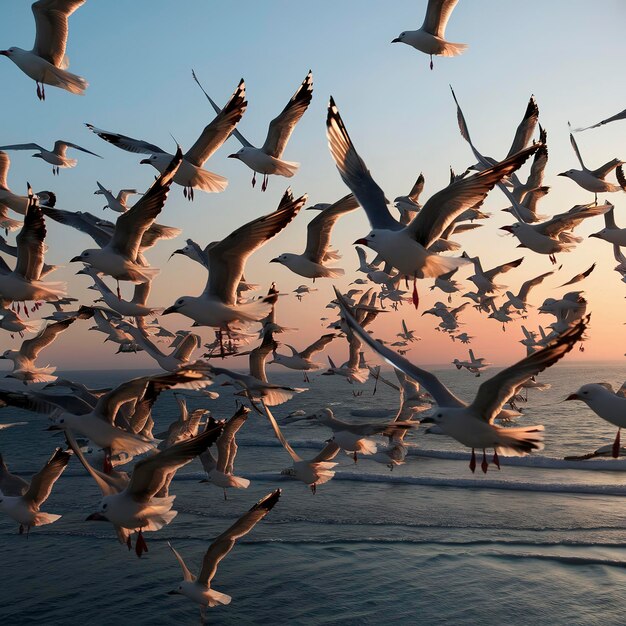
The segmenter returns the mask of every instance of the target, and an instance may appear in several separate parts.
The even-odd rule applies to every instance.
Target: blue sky
[[[548,184],[553,188],[541,211],[554,214],[591,199],[571,182],[555,175],[576,165],[567,136],[567,120],[576,126],[595,122],[626,107],[626,88],[623,78],[625,3],[621,1],[460,0],[448,25],[447,39],[470,44],[465,55],[453,59],[435,58],[435,71],[429,71],[427,57],[404,45],[390,43],[401,31],[420,27],[427,2],[403,1],[230,2],[139,0],[90,0],[71,17],[68,51],[71,70],[87,78],[91,85],[82,99],[49,87],[45,104],[36,100],[34,84],[6,59],[0,59],[4,95],[0,143],[35,142],[48,146],[60,137],[102,154],[103,160],[79,154],[79,166],[54,178],[48,166],[24,153],[11,153],[10,187],[20,190],[28,179],[36,189],[52,188],[58,193],[60,207],[103,214],[101,198],[93,195],[97,180],[114,189],[131,186],[148,187],[155,170],[139,163],[140,157],[115,149],[87,131],[83,121],[173,148],[172,134],[186,149],[213,116],[208,104],[191,79],[191,67],[217,102],[225,103],[241,77],[245,77],[249,106],[239,128],[253,143],[262,144],[269,120],[279,112],[311,68],[314,75],[314,100],[295,132],[284,157],[303,164],[293,180],[273,177],[265,195],[250,186],[251,173],[242,163],[225,158],[239,146],[232,138],[205,166],[229,179],[230,187],[222,194],[197,193],[193,205],[175,187],[159,221],[180,227],[201,244],[221,238],[245,221],[274,209],[289,183],[297,195],[307,192],[312,202],[332,201],[346,193],[327,149],[324,124],[328,96],[332,93],[359,152],[390,199],[408,190],[421,170],[426,177],[426,198],[447,183],[449,165],[460,171],[473,161],[459,134],[448,84],[455,86],[476,143],[486,153],[497,158],[505,155],[531,92],[535,94],[549,138]],[[600,268],[586,287],[596,315],[597,358],[619,358],[626,348],[608,344],[626,318],[621,297],[617,314],[608,295],[624,286],[613,271],[610,245],[593,239],[560,260],[565,264],[562,282],[597,259]],[[165,263],[172,250],[183,245],[182,239],[164,243],[150,254],[151,263],[163,269],[154,286],[153,304],[167,306],[179,295],[200,293],[204,285],[204,272],[182,258]],[[266,285],[274,278],[283,292],[307,282],[266,261],[282,251],[301,251],[310,213],[303,213],[286,233],[255,256],[248,278]],[[618,123],[578,136],[583,157],[594,167],[616,156],[626,159],[626,123]],[[501,215],[462,240],[469,252],[481,254],[487,267],[519,256],[510,239],[499,236],[497,226],[507,222]],[[31,47],[35,29],[28,2],[3,3],[0,24],[0,47]],[[303,334],[294,343],[314,338],[321,329],[318,319],[331,294],[331,283],[316,284],[320,290],[305,309],[290,299],[284,306],[287,325],[302,324]],[[369,231],[363,213],[357,212],[341,221],[334,237],[351,281],[357,259],[350,242]],[[92,243],[88,238],[54,224],[49,224],[50,261],[62,264]],[[448,362],[461,350],[405,308],[403,314],[414,319],[426,350],[441,357],[420,360]],[[467,325],[483,329],[480,347],[495,362],[504,355],[499,327],[469,316]],[[74,330],[66,345],[84,345],[85,336],[104,364],[119,363],[97,337],[83,329]],[[63,367],[89,363],[83,352],[66,350],[60,345],[51,348],[45,357]],[[514,287],[533,274],[548,270],[547,259],[527,257],[523,270],[506,282]],[[88,300],[87,279],[74,277],[75,266],[59,271],[55,279],[69,280],[72,295]],[[618,222],[626,223],[624,194],[613,194]],[[506,206],[496,191],[485,205],[492,210]],[[184,317],[164,320],[170,328],[187,327]],[[601,229],[601,222],[582,226],[582,235]],[[148,362],[133,356],[127,365],[138,368]],[[393,315],[385,325],[398,325],[401,315]],[[551,294],[537,289],[536,301]],[[516,330],[511,329],[506,340],[512,345]]]

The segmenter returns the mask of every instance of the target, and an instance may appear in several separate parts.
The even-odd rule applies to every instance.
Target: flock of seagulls
[[[119,541],[140,556],[149,549],[143,533],[156,532],[176,518],[172,481],[177,471],[198,457],[206,474],[204,482],[226,491],[247,489],[251,480],[236,473],[237,435],[250,419],[265,419],[293,462],[282,474],[302,482],[313,491],[332,480],[341,451],[357,462],[366,458],[393,468],[405,462],[408,442],[422,424],[471,450],[470,470],[476,471],[478,450],[482,472],[500,465],[500,456],[523,456],[543,449],[543,425],[514,425],[521,392],[548,387],[535,378],[583,343],[589,323],[588,303],[580,290],[533,304],[533,289],[559,272],[557,255],[571,251],[583,240],[572,232],[583,220],[603,218],[606,227],[591,235],[611,244],[621,281],[626,283],[626,227],[618,227],[612,203],[597,196],[626,192],[623,162],[615,157],[593,171],[585,166],[573,134],[570,141],[581,168],[562,172],[586,193],[579,205],[552,217],[536,213],[546,194],[547,131],[539,125],[539,106],[531,96],[508,153],[500,160],[479,153],[454,91],[459,129],[475,160],[460,176],[451,171],[449,184],[420,205],[426,179],[421,173],[407,195],[396,196],[393,208],[354,145],[334,98],[330,97],[326,122],[329,152],[349,193],[336,201],[307,207],[317,212],[308,224],[305,251],[280,253],[270,261],[311,282],[293,291],[300,302],[319,287],[317,281],[342,277],[341,254],[332,245],[332,230],[344,214],[363,211],[371,230],[354,241],[359,263],[350,291],[335,290],[322,323],[326,331],[310,346],[295,346],[278,338],[295,330],[278,324],[279,292],[273,283],[262,296],[250,295],[262,288],[244,279],[247,260],[291,224],[309,200],[287,189],[275,210],[247,222],[219,241],[197,243],[191,239],[172,253],[202,266],[208,273],[198,295],[182,295],[164,308],[150,302],[151,286],[160,273],[145,256],[150,249],[182,234],[178,228],[157,223],[174,183],[193,201],[195,191],[222,192],[229,181],[203,167],[232,135],[243,145],[233,157],[262,178],[261,190],[266,191],[270,176],[294,177],[300,164],[282,159],[291,135],[313,99],[313,77],[310,71],[282,111],[270,123],[264,144],[256,148],[238,129],[247,108],[244,80],[221,108],[192,74],[216,113],[187,152],[166,150],[148,142],[86,124],[98,137],[117,148],[139,155],[159,173],[147,191],[126,187],[115,193],[96,180],[96,192],[116,215],[114,223],[89,213],[60,209],[53,190],[16,195],[6,184],[10,163],[6,150],[30,151],[53,167],[53,172],[78,165],[67,150],[101,156],[72,142],[58,140],[50,151],[34,143],[0,146],[0,227],[17,233],[14,246],[2,237],[0,264],[0,332],[18,343],[0,355],[13,364],[8,376],[25,383],[24,391],[0,390],[0,405],[47,415],[49,431],[63,431],[68,446],[57,449],[29,483],[10,472],[3,456],[0,460],[0,510],[18,524],[21,532],[58,521],[61,516],[41,510],[69,463],[80,463],[102,492],[86,520],[111,523]],[[421,307],[418,284],[426,279],[447,297],[421,313],[434,316],[437,330],[466,346],[475,338],[461,329],[463,310],[471,307],[502,325],[525,318],[531,306],[555,320],[536,331],[522,326],[527,356],[484,381],[470,402],[460,399],[434,375],[405,356],[421,340],[408,315]],[[128,380],[112,389],[89,389],[77,382],[58,378],[54,366],[42,364],[41,352],[88,319],[121,353],[145,352],[160,373]],[[266,363],[301,372],[304,383],[320,384],[311,373],[343,377],[355,390],[371,377],[399,391],[399,408],[393,419],[353,422],[340,419],[326,406],[310,415],[296,409],[280,424],[271,411],[308,390],[270,382]],[[32,5],[37,33],[32,51],[14,47],[1,51],[35,82],[38,98],[45,100],[45,85],[82,95],[88,83],[67,70],[68,19],[86,0],[39,0]],[[552,266],[539,275],[526,277],[515,290],[501,283],[504,273],[519,273],[524,256],[485,270],[479,255],[455,254],[463,246],[452,238],[482,227],[490,217],[480,209],[487,196],[502,191],[513,222],[503,227],[527,253],[548,256]],[[196,577],[171,545],[184,579],[171,593],[183,595],[204,607],[230,603],[230,596],[211,588],[219,564],[240,538],[253,530],[280,500],[280,488],[263,498],[210,544]],[[47,279],[56,268],[45,263],[47,219],[86,234],[95,245],[68,257],[98,296],[93,303],[79,303],[64,284]],[[424,26],[394,38],[432,57],[460,55],[468,46],[446,41],[444,29],[458,0],[429,0]],[[620,455],[620,429],[626,426],[626,390],[592,382],[565,398],[584,402],[597,416],[619,428],[610,454]],[[312,459],[303,459],[290,445],[281,428],[307,419],[326,427],[329,436]],[[154,432],[152,409],[161,393],[175,392],[181,412],[164,432]],[[401,325],[390,339],[379,338],[371,328],[377,317],[406,306]],[[240,405],[229,420],[212,418],[211,401],[231,387]],[[328,368],[316,358],[332,343],[344,342],[349,358],[339,366],[328,356]],[[469,358],[452,362],[479,377],[489,364],[469,349]],[[249,373],[218,366],[211,360],[248,355]],[[366,361],[366,353],[393,366],[399,384],[390,381]],[[199,357],[202,340],[195,328],[212,329],[216,338]],[[187,325],[174,333],[159,324],[163,315]],[[562,287],[584,282],[596,264],[565,281]],[[123,300],[120,283],[133,284],[133,299]],[[187,396],[203,401],[204,408],[188,411]],[[626,119],[624,111],[588,128]]]

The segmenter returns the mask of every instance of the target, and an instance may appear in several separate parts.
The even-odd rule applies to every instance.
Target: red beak
[[[570,394],[567,398],[566,396],[565,401],[575,400],[579,400],[580,398],[576,393],[572,393],[574,394]]]
[[[500,230],[503,230],[507,232],[512,233],[512,226],[510,225],[507,225],[500,227]]]
[[[365,238],[360,238],[353,243],[353,245],[363,245],[367,246],[368,244],[368,240]]]

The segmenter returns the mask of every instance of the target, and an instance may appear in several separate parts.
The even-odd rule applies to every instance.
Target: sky
[[[50,147],[57,138],[74,142],[103,156],[103,160],[78,152],[79,165],[53,177],[50,166],[24,152],[12,152],[8,183],[14,191],[24,190],[28,180],[35,190],[53,189],[61,209],[88,211],[112,220],[116,214],[102,211],[103,199],[93,194],[97,181],[114,190],[126,187],[148,188],[156,170],[138,163],[142,157],[116,149],[88,131],[83,123],[141,138],[174,151],[174,139],[188,149],[214,114],[190,76],[192,67],[212,97],[224,105],[243,76],[249,106],[238,128],[254,145],[263,144],[269,121],[281,110],[311,68],[314,80],[313,100],[287,146],[284,159],[302,163],[294,178],[271,177],[267,193],[250,187],[251,172],[243,163],[226,157],[240,148],[232,137],[204,166],[230,179],[229,187],[221,194],[197,193],[193,204],[184,199],[181,187],[174,186],[158,222],[184,229],[179,239],[162,242],[147,254],[151,263],[162,271],[154,282],[151,305],[167,307],[181,295],[198,295],[204,287],[207,272],[184,257],[167,258],[189,236],[202,245],[220,239],[245,222],[274,210],[288,185],[297,197],[307,192],[310,203],[334,201],[347,193],[326,146],[325,121],[328,98],[332,94],[358,151],[389,199],[408,192],[420,171],[427,178],[423,201],[447,184],[450,166],[461,172],[475,160],[459,133],[449,85],[455,88],[476,145],[484,154],[503,159],[531,94],[537,98],[541,123],[548,131],[549,160],[546,179],[552,190],[539,209],[548,216],[592,200],[591,195],[557,173],[578,166],[568,140],[568,119],[574,127],[592,124],[626,107],[626,85],[622,79],[626,4],[620,0],[596,2],[576,0],[461,0],[448,23],[447,40],[470,44],[465,55],[451,59],[436,57],[434,72],[428,68],[428,57],[407,46],[389,43],[402,31],[420,27],[427,1],[396,0],[392,3],[358,0],[306,3],[273,0],[229,2],[142,0],[88,0],[70,19],[69,67],[91,83],[83,98],[49,87],[43,104],[36,99],[34,83],[5,58],[0,58],[0,78],[4,86],[0,144],[34,142]],[[593,313],[587,350],[570,355],[569,361],[624,359],[625,286],[616,272],[610,244],[587,238],[573,253],[558,257],[564,268],[532,293],[533,305],[568,291],[557,287],[596,261],[597,269],[582,286]],[[516,292],[523,281],[551,269],[549,258],[521,250],[498,227],[509,222],[505,198],[494,189],[483,207],[494,214],[481,228],[457,238],[470,255],[479,254],[485,269],[524,255],[524,263],[501,280]],[[151,366],[146,355],[114,355],[116,347],[79,321],[40,357],[62,369]],[[388,338],[400,330],[401,319],[423,339],[407,355],[418,363],[446,363],[466,355],[466,347],[435,331],[436,319],[408,306],[380,316],[373,327],[377,336]],[[532,310],[526,320],[510,323],[504,333],[498,323],[470,310],[461,317],[476,354],[498,365],[523,356],[520,324],[533,328],[553,320]],[[273,280],[283,294],[311,282],[268,260],[282,252],[303,252],[310,212],[302,211],[293,224],[250,259],[245,277],[266,289]],[[332,297],[332,280],[317,280],[317,292],[299,302],[291,295],[279,299],[279,323],[300,329],[282,340],[302,349],[326,330],[319,317],[334,317],[325,306]],[[47,262],[64,265],[51,279],[68,281],[70,294],[88,304],[94,298],[87,277],[75,277],[78,266],[67,261],[94,243],[85,235],[49,221]],[[615,157],[626,159],[626,122],[619,122],[576,136],[585,161],[592,169]],[[1,6],[0,47],[31,48],[35,27],[28,2],[11,2]],[[335,282],[343,291],[356,276],[357,258],[352,242],[370,231],[364,214],[360,209],[342,219],[334,231],[333,244],[343,255],[346,278]],[[617,223],[626,226],[626,195],[606,194],[615,205]],[[189,320],[176,314],[161,318],[170,331],[189,327]],[[422,308],[446,297],[428,292],[429,280],[421,281]],[[339,361],[347,359],[347,343],[336,340],[328,352]],[[600,217],[583,224],[576,233],[585,236],[604,227]],[[4,332],[0,338],[2,349],[18,344]],[[210,341],[213,333],[203,328],[202,337]],[[129,298],[133,286],[125,285],[122,292]]]

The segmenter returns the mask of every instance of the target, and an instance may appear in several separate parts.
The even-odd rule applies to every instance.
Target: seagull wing
[[[209,276],[205,292],[217,296],[224,302],[231,305],[235,304],[237,295],[237,287],[244,270],[245,263],[251,254],[281,231],[292,221],[307,199],[306,195],[294,200],[288,189],[275,212],[258,218],[240,227],[223,240],[207,248],[209,264]]]
[[[86,1],[84,0],[40,0],[33,3],[32,8],[36,26],[36,36],[33,48],[34,53],[59,68],[64,68],[65,52],[68,34],[68,17]]]
[[[28,281],[39,281],[44,260],[46,228],[42,208],[31,199],[27,209],[23,225],[16,238],[17,246],[17,260],[14,272],[22,276]]]
[[[530,141],[537,125],[539,116],[539,110],[534,96],[531,96],[526,109],[524,116],[517,129],[510,149],[506,157],[515,154],[526,147]]]
[[[182,152],[179,147],[177,152],[168,166],[136,204],[130,209],[118,217],[115,226],[115,230],[109,246],[131,261],[135,261],[140,248],[142,238],[147,229],[152,225],[164,206],[167,196],[175,175],[182,160]]]
[[[440,237],[447,226],[462,212],[483,202],[490,190],[500,181],[520,168],[523,164],[538,148],[540,144],[536,144],[519,152],[492,166],[467,178],[456,180],[430,198],[425,204],[420,212],[406,228],[420,244],[427,248]]]
[[[313,89],[312,73],[310,70],[302,83],[280,114],[270,122],[267,136],[261,150],[275,158],[280,159],[285,149],[287,143],[296,125],[301,118],[311,102]]]
[[[556,237],[563,231],[573,230],[576,227],[585,219],[603,214],[612,209],[612,205],[607,204],[597,206],[594,202],[586,205],[579,205],[574,207],[565,213],[559,214],[548,220],[534,226],[540,233],[550,237]]]
[[[338,445],[334,441],[330,440],[327,444],[314,458],[309,461],[309,463],[318,463],[327,462],[335,458],[340,449]]]
[[[475,399],[468,408],[476,415],[490,424],[499,413],[505,403],[513,394],[518,386],[529,378],[538,374],[557,362],[571,350],[577,342],[582,339],[589,320],[589,315],[583,320],[579,321],[576,325],[563,333],[554,341],[544,348],[537,351],[485,381],[479,388]]]
[[[262,520],[274,506],[280,497],[281,490],[277,489],[263,498],[241,517],[230,527],[213,541],[205,554],[197,582],[202,585],[209,587],[220,562],[233,548],[237,540],[250,532],[258,522]]]
[[[344,214],[355,210],[360,206],[353,194],[349,194],[320,212],[308,225],[307,230],[307,244],[304,254],[307,258],[315,263],[322,264],[330,242],[331,233],[336,221]]]
[[[596,169],[591,172],[592,175],[599,179],[603,179],[612,171],[617,167],[624,163],[619,159],[615,158]]]
[[[525,257],[522,257],[513,261],[502,264],[484,272],[484,275],[487,279],[492,280],[499,274],[506,273],[511,270],[519,266],[523,261]]]
[[[178,562],[181,567],[184,581],[194,581],[195,577],[188,568],[185,563],[181,555],[174,549],[172,545],[168,541],[168,545]]]
[[[391,365],[402,372],[407,376],[416,381],[428,391],[439,405],[443,406],[462,407],[467,406],[464,402],[455,396],[435,375],[414,365],[394,351],[381,344],[371,337],[357,322],[352,315],[342,295],[335,289],[336,294],[342,311],[342,315],[353,332],[365,343]]]
[[[599,127],[605,124],[615,121],[626,119],[626,108],[623,111],[603,120],[596,124],[588,127],[574,129],[574,132],[579,132],[590,129]]]
[[[587,170],[586,166],[585,166],[582,158],[576,141],[572,133],[570,131],[570,142],[579,162],[583,170]]]
[[[397,230],[401,228],[401,224],[393,218],[387,207],[388,203],[383,191],[373,179],[366,165],[356,151],[332,97],[329,103],[327,118],[327,135],[330,151],[343,181],[352,192],[365,211],[372,228],[379,229]]]
[[[424,22],[421,29],[441,39],[445,39],[445,31],[450,15],[458,2],[458,0],[429,0],[426,14]]]
[[[222,433],[216,443],[218,452],[217,470],[223,473],[227,473],[228,469],[234,464],[234,456],[231,460],[231,453],[234,451],[236,455],[236,444],[233,451],[233,446],[235,439],[237,433],[246,421],[250,410],[242,405],[235,414],[228,420],[224,426]]]
[[[127,491],[136,501],[145,502],[152,497],[159,491],[168,475],[189,462],[209,447],[220,435],[222,431],[222,423],[194,437],[175,444],[156,454],[140,461],[134,467]]]
[[[279,441],[291,457],[294,462],[298,462],[302,460],[300,456],[298,455],[285,438],[269,408],[268,408],[263,400],[261,400],[265,413],[276,436]]]
[[[9,156],[6,152],[0,151],[0,189],[8,189],[7,181],[7,177],[8,171],[10,167],[10,160]]]
[[[34,338],[25,340],[20,347],[20,352],[27,358],[34,361],[38,355],[40,351],[53,342],[59,334],[66,330],[77,318],[71,317],[65,320],[53,323],[47,324]]]
[[[226,105],[204,129],[201,135],[185,155],[185,159],[198,167],[202,166],[209,158],[228,138],[233,131],[245,112],[247,105],[244,82],[242,78],[237,88]]]
[[[99,155],[76,144],[65,141],[59,140],[55,142],[53,152],[60,155],[65,154],[66,149],[69,148],[75,149],[100,158],[104,158]]]
[[[34,150],[43,151],[47,151],[43,147],[38,144],[34,143],[26,143],[24,144],[15,144],[3,146],[0,147],[0,150],[21,150],[36,151]]]
[[[526,302],[528,296],[531,289],[537,286],[543,282],[543,280],[554,273],[554,271],[550,271],[540,275],[532,279],[525,281],[520,288],[518,296],[522,301]]]
[[[71,457],[71,452],[65,451],[58,447],[55,452],[40,471],[32,477],[28,490],[23,495],[24,500],[32,502],[38,507],[47,500],[56,481],[64,471]]]
[[[420,196],[423,191],[425,180],[423,173],[420,173],[416,181],[408,195],[409,199],[417,204],[418,200]]]
[[[312,355],[323,350],[327,345],[335,339],[336,335],[334,333],[330,333],[322,336],[316,341],[310,345],[304,350],[300,354],[301,358],[306,359],[310,359]]]
[[[205,96],[209,101],[215,112],[219,114],[222,110],[216,103],[208,94],[199,81],[196,75],[194,70],[192,70],[192,75],[194,80],[203,92]],[[232,133],[239,141],[244,147],[253,147],[251,143],[235,128],[233,128]]]
[[[595,261],[588,269],[583,272],[576,275],[571,279],[559,287],[566,286],[580,282],[592,273],[596,266]]]
[[[166,151],[151,143],[120,134],[96,128],[92,124],[86,123],[85,125],[102,139],[110,143],[123,150],[134,153],[145,154],[165,154]]]
[[[104,248],[111,240],[111,235],[103,226],[111,223],[100,219],[90,213],[76,212],[69,211],[48,207],[42,207],[43,213],[55,221],[74,228],[90,236],[96,243],[99,247]]]

